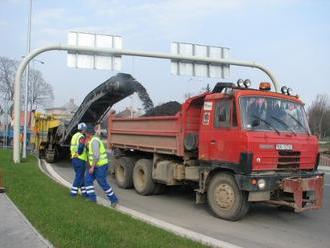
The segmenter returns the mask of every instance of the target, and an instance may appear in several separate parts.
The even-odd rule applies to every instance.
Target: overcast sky
[[[32,48],[57,43],[67,43],[67,31],[73,30],[121,35],[123,39],[123,48],[159,52],[170,52],[170,41],[180,41],[230,47],[230,58],[242,60],[255,61],[269,67],[274,73],[282,85],[289,85],[309,105],[318,93],[329,93],[330,51],[330,1],[305,0],[248,0],[165,0],[159,1],[89,0],[33,0],[32,35]],[[210,79],[175,76],[170,74],[170,66],[169,61],[128,57],[124,59],[123,72],[130,73],[146,87],[154,102],[158,103],[175,100],[182,102],[186,92],[197,93],[210,82],[211,86],[222,79]],[[66,53],[53,51],[37,57],[46,64],[34,63],[34,67],[42,71],[45,79],[53,86],[55,95],[55,105],[62,105],[72,97],[79,104],[88,92],[111,76],[115,72],[66,68]],[[29,0],[0,0],[0,55],[19,60],[26,52],[27,17]],[[270,81],[265,74],[255,69],[242,69],[238,67],[231,67],[231,77],[225,80],[236,82],[238,78],[250,78],[256,87],[260,81]]]

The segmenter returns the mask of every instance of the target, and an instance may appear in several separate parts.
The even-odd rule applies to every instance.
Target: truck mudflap
[[[324,179],[324,175],[316,175],[316,176],[304,178],[303,177],[291,178],[284,178],[282,181],[280,186],[283,192],[293,194],[293,201],[279,200],[273,200],[267,201],[270,203],[287,206],[294,208],[294,212],[302,212],[306,210],[319,209],[322,207],[323,203]]]

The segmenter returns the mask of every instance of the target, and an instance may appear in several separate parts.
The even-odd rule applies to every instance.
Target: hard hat
[[[78,126],[78,130],[81,131],[86,131],[87,129],[87,125],[83,122],[81,123],[79,123]]]

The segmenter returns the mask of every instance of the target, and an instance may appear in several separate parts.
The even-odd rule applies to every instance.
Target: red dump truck
[[[160,194],[166,186],[191,184],[196,192],[196,203],[206,202],[217,217],[233,221],[242,218],[248,211],[251,203],[262,202],[289,207],[298,212],[310,209],[321,209],[323,199],[324,175],[317,170],[319,161],[319,148],[317,138],[310,133],[303,103],[298,96],[293,96],[291,90],[283,86],[280,93],[270,91],[271,85],[267,83],[261,83],[258,90],[249,88],[250,82],[239,80],[237,84],[229,83],[218,83],[212,91],[190,98],[183,103],[179,112],[174,116],[161,116],[130,118],[117,118],[113,116],[109,117],[108,135],[108,144],[115,152],[114,171],[117,183],[122,188],[134,187],[137,193],[144,195]]]

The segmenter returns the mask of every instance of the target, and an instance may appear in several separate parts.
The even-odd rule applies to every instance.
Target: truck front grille
[[[300,162],[300,157],[301,153],[298,151],[288,151],[284,150],[282,151],[278,151],[278,156],[279,154],[277,168],[280,169],[292,169],[299,168]]]

